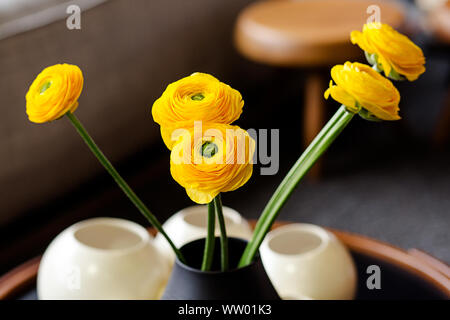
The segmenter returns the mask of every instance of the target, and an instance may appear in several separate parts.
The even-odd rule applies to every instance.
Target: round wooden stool
[[[404,21],[404,10],[394,2],[357,0],[318,0],[278,1],[272,0],[253,3],[242,11],[238,17],[235,29],[235,45],[242,54],[253,61],[275,66],[297,67],[308,68],[308,75],[305,87],[305,105],[303,117],[304,143],[306,147],[311,142],[323,126],[325,114],[323,94],[329,80],[329,69],[326,76],[319,70],[334,64],[361,58],[364,53],[356,46],[350,43],[350,31],[355,30],[360,30],[368,18],[378,13],[381,21],[397,29]],[[316,165],[311,175],[318,177],[318,169]]]

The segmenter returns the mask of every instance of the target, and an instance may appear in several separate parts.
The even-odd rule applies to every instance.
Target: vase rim
[[[182,268],[194,273],[208,275],[215,275],[220,274],[231,273],[248,269],[255,265],[260,258],[260,254],[258,253],[255,257],[251,263],[243,267],[230,269],[226,271],[217,270],[205,271],[201,271],[203,270],[188,265],[182,262],[176,256],[175,263]],[[247,243],[249,242],[245,239],[233,237],[228,237],[228,240],[236,240],[240,242]],[[203,241],[206,239],[204,238],[200,238],[202,239],[196,239],[187,243],[180,248],[180,249],[187,245],[188,245],[194,242]],[[216,242],[221,237],[215,237]]]
[[[306,259],[323,251],[328,245],[331,239],[332,235],[321,227],[313,224],[303,223],[294,223],[272,230],[266,237],[262,245],[265,250],[270,250],[271,254],[281,259],[287,258],[288,259]],[[289,233],[296,233],[302,234],[316,237],[320,242],[315,245],[311,248],[303,250],[303,251],[299,249],[298,252],[290,252],[274,249],[272,242],[279,237],[281,237]]]
[[[108,217],[100,217],[83,220],[69,227],[71,236],[76,243],[84,249],[95,253],[108,255],[109,254],[120,255],[129,254],[141,250],[150,243],[151,237],[145,228],[134,222],[124,219]],[[86,241],[81,239],[78,233],[88,228],[97,227],[100,226],[105,226],[120,229],[136,237],[135,241],[129,245],[115,248],[104,248],[90,244]]]
[[[206,226],[206,219],[204,225],[200,225],[196,223],[191,220],[192,217],[199,216],[202,218],[206,218],[207,209],[207,205],[193,205],[180,210],[182,220],[186,223],[192,228],[197,228],[195,229],[203,230]],[[223,210],[224,218],[228,220],[235,225],[239,225],[242,221],[242,217],[237,211],[230,207],[223,206]]]

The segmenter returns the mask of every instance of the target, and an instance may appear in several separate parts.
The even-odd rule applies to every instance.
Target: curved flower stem
[[[318,134],[308,147],[303,153],[291,169],[277,189],[273,195],[269,202],[266,206],[254,229],[253,234],[253,238],[257,234],[259,234],[260,230],[264,225],[262,222],[264,212],[266,212],[269,206],[273,201],[276,193],[278,192],[282,185],[288,178],[288,176],[292,176],[293,171],[294,167],[298,167],[300,165],[300,161],[305,162],[306,160],[308,148],[309,150],[315,142],[319,140],[322,140],[325,136],[336,123],[339,119],[341,109],[345,106],[342,106],[327,123]]]
[[[207,230],[207,234],[205,244],[202,264],[201,269],[203,271],[210,271],[213,260],[215,241],[215,208],[214,201],[211,201],[208,205],[208,215]]]
[[[153,227],[164,236],[180,261],[184,263],[186,262],[181,252],[176,247],[172,241],[163,229],[161,224],[157,219],[123,179],[110,162],[95,143],[91,137],[75,115],[69,112],[66,115],[90,149],[100,162],[113,178],[126,195],[142,214],[146,217]]]
[[[279,212],[299,182],[316,161],[326,150],[347,125],[353,117],[354,113],[347,111],[346,107],[342,105],[335,114],[322,129],[294,165],[280,184],[275,192],[267,204],[259,219],[252,237],[245,250],[239,263],[239,267],[245,266],[251,263],[259,248],[265,236],[269,231]]]
[[[225,222],[223,214],[221,196],[219,193],[214,199],[214,203],[220,229],[221,256],[221,270],[224,271],[228,270],[229,266],[228,240],[226,230]]]

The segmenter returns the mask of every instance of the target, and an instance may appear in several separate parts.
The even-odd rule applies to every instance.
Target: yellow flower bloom
[[[399,75],[406,77],[410,81],[416,80],[421,74],[425,72],[425,58],[421,49],[416,45],[406,36],[398,32],[388,25],[379,23],[370,23],[364,25],[362,33],[361,31],[351,31],[351,42],[358,45],[361,49],[365,51],[369,62],[372,64],[377,64],[380,69],[384,71],[385,75],[397,80]]]
[[[350,112],[359,112],[362,107],[377,118],[383,120],[396,120],[400,119],[398,114],[399,108],[400,94],[391,81],[385,78],[366,64],[346,62],[344,65],[337,65],[332,68],[331,73],[331,77],[337,85],[333,85],[333,81],[330,81],[330,87],[325,91],[324,95],[326,99],[331,95],[333,99],[345,105]]]
[[[83,86],[83,76],[79,67],[74,65],[64,64],[58,64],[46,68],[39,74],[30,87],[26,95],[26,112],[31,122],[42,123],[55,120],[61,117],[69,111],[73,113],[78,106],[78,99],[81,93]]]
[[[170,150],[175,142],[172,138],[172,132],[178,128],[187,128],[192,127],[194,121],[212,122],[226,124],[230,124],[239,118],[242,112],[244,102],[240,93],[226,84],[221,82],[211,75],[202,73],[195,73],[169,85],[160,98],[155,101],[152,108],[152,114],[154,121],[158,123],[161,127],[162,139]]]
[[[184,130],[184,134],[179,135],[179,139],[173,147],[171,154],[170,167],[172,178],[185,188],[188,195],[195,203],[205,204],[211,202],[219,193],[236,190],[247,182],[252,175],[253,165],[252,159],[255,149],[255,142],[246,131],[236,126],[214,123],[209,123],[200,126],[196,125],[188,130]]]

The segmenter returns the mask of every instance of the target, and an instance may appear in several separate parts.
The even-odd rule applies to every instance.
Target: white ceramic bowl
[[[330,232],[318,226],[307,224],[291,224],[273,230],[267,235],[260,248],[260,252],[263,264],[268,275],[281,298],[286,299],[354,299],[357,281],[356,269],[352,257],[344,245]]]
[[[206,237],[207,215],[207,206],[203,205],[197,205],[183,209],[172,216],[163,224],[163,228],[178,248],[191,241]],[[228,237],[234,237],[249,240],[252,235],[252,230],[246,220],[236,211],[228,207],[223,206],[223,211]],[[155,238],[155,244],[168,259],[173,264],[175,256],[168,243],[162,235],[158,234]],[[216,237],[220,234],[217,220],[216,222]]]
[[[45,252],[41,261],[38,273],[37,284],[38,298],[43,299],[155,299],[160,297],[168,278],[170,269],[167,260],[153,245],[153,239],[145,229],[136,223],[122,219],[108,218],[95,218],[76,223],[59,234],[51,243]]]

